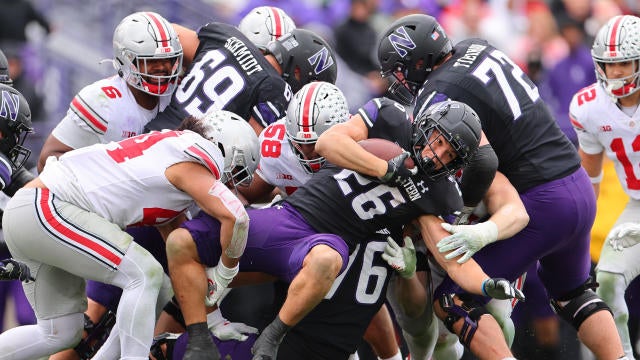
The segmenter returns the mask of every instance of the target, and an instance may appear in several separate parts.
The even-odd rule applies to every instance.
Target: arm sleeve
[[[484,145],[479,147],[474,157],[469,165],[465,167],[462,176],[460,183],[464,205],[470,207],[475,207],[481,201],[491,184],[495,176],[498,166],[498,159],[493,149],[490,145]]]

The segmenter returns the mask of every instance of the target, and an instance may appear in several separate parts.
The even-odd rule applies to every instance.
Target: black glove
[[[20,280],[25,282],[36,281],[32,276],[31,278],[30,270],[26,264],[17,261],[9,258],[4,260],[0,261],[0,280]]]
[[[409,170],[405,165],[405,160],[409,157],[410,153],[406,151],[391,159],[387,161],[388,166],[386,174],[378,179],[382,184],[396,185],[400,184],[413,175],[417,174],[417,166]]]

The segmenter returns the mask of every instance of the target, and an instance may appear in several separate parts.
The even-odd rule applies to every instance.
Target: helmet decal
[[[334,64],[333,58],[330,56],[329,51],[326,47],[324,47],[309,58],[308,59],[309,64],[314,65],[314,73],[317,75],[329,68]]]
[[[393,47],[399,55],[403,58],[408,54],[407,49],[412,50],[416,48],[416,46],[414,42],[409,35],[408,35],[404,26],[401,26],[388,36],[390,42]]]
[[[12,121],[16,120],[18,116],[20,104],[19,97],[17,94],[2,90],[2,95],[0,111],[0,117],[6,118]]]

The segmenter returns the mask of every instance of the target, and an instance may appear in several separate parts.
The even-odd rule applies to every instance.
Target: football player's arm
[[[581,163],[583,167],[586,171],[591,180],[596,199],[599,195],[600,183],[602,179],[603,171],[604,151],[596,154],[587,154],[581,147],[579,150],[579,154],[581,158]]]
[[[340,167],[353,170],[359,173],[379,178],[383,177],[387,173],[388,167],[388,163],[363,149],[357,142],[368,138],[368,129],[361,115],[355,113],[348,121],[334,125],[321,134],[316,143],[315,150],[329,162]]]
[[[451,279],[468,292],[476,294],[483,295],[482,287],[484,280],[490,278],[473,259],[461,264],[457,263],[457,258],[449,260],[445,259],[444,254],[440,253],[437,247],[437,242],[450,234],[442,228],[441,223],[443,222],[439,217],[432,215],[422,215],[417,219],[419,228],[423,239],[429,251],[437,262],[447,273]]]
[[[252,180],[249,186],[238,186],[237,189],[238,191],[247,201],[250,204],[257,202],[267,202],[271,201],[270,196],[275,187],[267,182],[260,176],[258,171],[255,171]]]
[[[222,249],[221,260],[222,264],[228,268],[234,268],[238,265],[239,259],[245,249],[248,232],[249,217],[241,201],[204,166],[194,162],[182,162],[171,166],[165,172],[166,177],[174,186],[190,195],[201,209],[221,223],[220,234],[220,240]]]
[[[497,226],[498,230],[498,240],[510,238],[526,227],[529,221],[529,216],[523,203],[517,191],[503,173],[497,172],[495,177],[491,185],[484,198],[488,213],[491,214],[489,220],[494,222]]]
[[[69,151],[73,150],[73,148],[63,143],[59,140],[51,133],[46,140],[43,146],[39,156],[37,167],[38,172],[41,173],[45,165],[46,161],[49,156],[55,156],[56,158]]]
[[[199,40],[198,36],[196,32],[188,28],[178,24],[172,23],[173,27],[178,35],[183,51],[183,66],[185,69],[189,67],[194,58],[196,54],[196,51],[199,45]]]

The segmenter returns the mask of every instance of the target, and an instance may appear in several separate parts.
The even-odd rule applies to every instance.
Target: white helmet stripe
[[[305,89],[302,98],[302,110],[299,115],[299,119],[298,124],[301,132],[310,132],[314,131],[313,125],[314,116],[313,111],[315,110],[314,103],[315,105],[315,100],[319,93],[319,89],[323,83],[320,82],[314,82]]]
[[[168,34],[170,33],[170,29],[167,29],[167,26],[171,26],[167,22],[163,21],[157,17],[155,13],[149,12],[142,13],[148,20],[152,27],[152,29],[157,38],[158,43],[161,43],[161,47],[169,47],[169,38]]]

